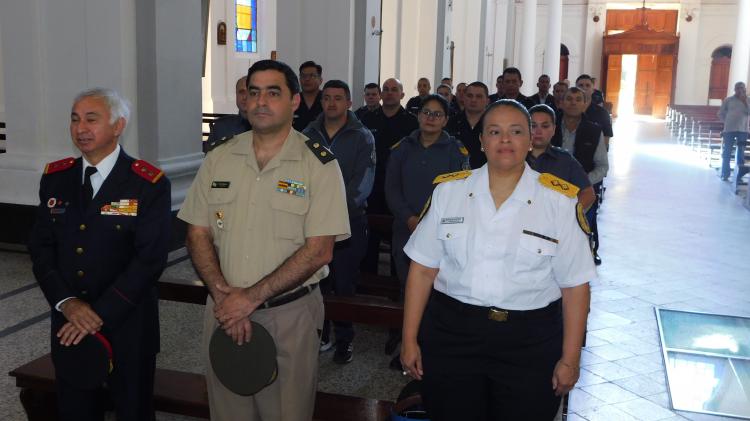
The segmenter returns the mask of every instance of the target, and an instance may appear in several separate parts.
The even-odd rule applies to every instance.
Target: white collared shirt
[[[514,310],[527,310],[541,308],[561,297],[560,288],[574,287],[595,280],[597,276],[587,237],[576,221],[576,199],[567,197],[540,184],[538,180],[540,174],[526,165],[522,176],[510,197],[497,210],[490,192],[487,166],[483,165],[467,178],[438,185],[433,194],[430,210],[412,235],[404,250],[411,259],[425,266],[439,269],[434,285],[435,289],[465,303]]]
[[[91,176],[91,182],[93,190],[93,196],[95,197],[103,183],[111,172],[117,161],[121,148],[118,143],[115,150],[108,155],[95,166],[98,171]],[[82,169],[81,184],[83,184],[85,179],[85,171],[87,167],[93,166],[86,159],[83,155],[82,160],[83,165]]]

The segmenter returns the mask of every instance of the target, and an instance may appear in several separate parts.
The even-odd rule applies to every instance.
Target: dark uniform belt
[[[316,284],[307,285],[300,288],[292,292],[282,295],[273,298],[265,302],[258,307],[264,309],[272,308],[286,304],[294,301],[298,299],[303,297],[313,291],[318,287],[318,283],[314,283]]]
[[[524,320],[542,319],[561,314],[562,299],[559,299],[542,308],[530,310],[508,310],[495,307],[486,307],[464,303],[441,292],[434,290],[432,295],[435,300],[441,304],[454,310],[467,315],[488,319],[500,322]]]

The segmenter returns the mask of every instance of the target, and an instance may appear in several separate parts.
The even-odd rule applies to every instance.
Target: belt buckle
[[[508,320],[508,311],[506,310],[502,310],[495,308],[490,308],[489,312],[488,313],[488,318],[494,321],[500,322],[504,322]]]

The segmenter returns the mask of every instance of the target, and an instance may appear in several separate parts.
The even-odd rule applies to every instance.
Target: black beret
[[[274,341],[268,331],[258,323],[252,322],[252,331],[250,341],[238,346],[223,329],[217,328],[212,335],[209,347],[209,357],[213,371],[224,386],[231,391],[239,395],[248,396],[256,393],[275,380],[277,373],[276,350]]]

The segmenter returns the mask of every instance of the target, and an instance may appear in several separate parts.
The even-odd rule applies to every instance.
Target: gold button
[[[78,270],[80,271],[77,271],[77,275],[78,277],[82,277],[84,276],[84,272],[82,270]]]
[[[77,248],[76,248],[75,252],[80,255],[83,254],[84,251],[83,248],[79,247]]]
[[[319,148],[320,146],[320,144],[316,142],[316,143],[313,144],[314,149],[315,148]]]
[[[81,224],[79,227],[80,232],[81,231],[84,231],[86,229],[86,225],[85,224]]]
[[[323,157],[327,156],[327,153],[324,151],[323,151],[319,154]]]
[[[117,224],[115,227],[117,231],[121,230],[121,225]]]

